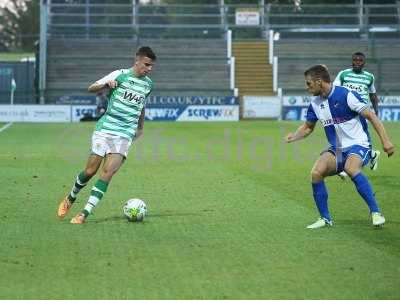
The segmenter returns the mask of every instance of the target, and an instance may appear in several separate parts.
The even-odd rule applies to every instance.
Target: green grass
[[[0,61],[19,61],[23,58],[30,57],[35,57],[35,54],[30,52],[11,52],[13,53],[7,52],[0,52]]]
[[[0,134],[0,167],[2,187],[0,191],[0,294],[2,299],[340,299],[397,299],[400,292],[400,209],[398,195],[398,178],[399,154],[389,158],[382,156],[378,172],[365,171],[371,181],[388,222],[383,229],[372,229],[367,208],[349,180],[343,182],[336,177],[327,180],[330,197],[330,208],[336,225],[332,228],[310,231],[304,227],[317,218],[309,182],[309,172],[316,157],[325,144],[325,138],[320,128],[305,141],[289,145],[281,144],[284,133],[297,127],[298,123],[261,122],[222,123],[146,123],[144,136],[131,151],[127,161],[113,180],[105,197],[86,225],[78,226],[69,224],[69,219],[85,205],[91,187],[84,189],[67,220],[58,220],[55,215],[58,202],[69,190],[77,173],[82,169],[89,151],[89,143],[94,124],[14,124]],[[142,223],[129,223],[122,216],[122,205],[128,198],[140,197],[146,201],[151,215]],[[385,124],[395,144],[400,145],[400,124]]]

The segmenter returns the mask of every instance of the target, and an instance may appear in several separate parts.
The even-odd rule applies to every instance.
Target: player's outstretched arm
[[[297,129],[295,133],[291,133],[287,134],[285,138],[285,142],[289,143],[294,142],[298,140],[300,140],[306,137],[312,133],[314,129],[315,125],[315,123],[307,122],[305,122]]]
[[[382,123],[373,111],[369,109],[364,109],[360,114],[369,121],[373,126],[379,137],[384,151],[390,156],[394,154],[395,148],[394,146],[389,139],[389,138]]]

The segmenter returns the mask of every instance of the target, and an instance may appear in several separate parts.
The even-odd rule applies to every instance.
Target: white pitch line
[[[0,132],[4,131],[8,128],[14,123],[12,122],[9,123],[0,128]]]

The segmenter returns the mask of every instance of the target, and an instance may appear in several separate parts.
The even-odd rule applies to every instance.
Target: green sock
[[[77,194],[79,193],[81,189],[85,187],[90,178],[87,176],[86,175],[84,171],[82,171],[77,175],[76,180],[68,196],[68,200],[72,203],[76,200]]]
[[[93,187],[91,191],[91,193],[86,205],[83,210],[82,213],[87,217],[97,205],[104,195],[107,190],[108,185],[109,183],[103,180],[99,179],[98,179]]]

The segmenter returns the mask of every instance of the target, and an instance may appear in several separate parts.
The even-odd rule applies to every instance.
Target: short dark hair
[[[136,56],[144,56],[149,58],[155,61],[156,60],[156,56],[152,49],[151,48],[147,46],[143,46],[138,49],[136,53]]]
[[[327,67],[324,65],[315,65],[311,67],[304,72],[304,76],[308,76],[308,75],[313,79],[320,79],[325,82],[331,82],[330,76]]]
[[[355,54],[354,52],[352,56],[362,56],[364,59],[365,57],[364,53],[360,52],[355,52]]]

